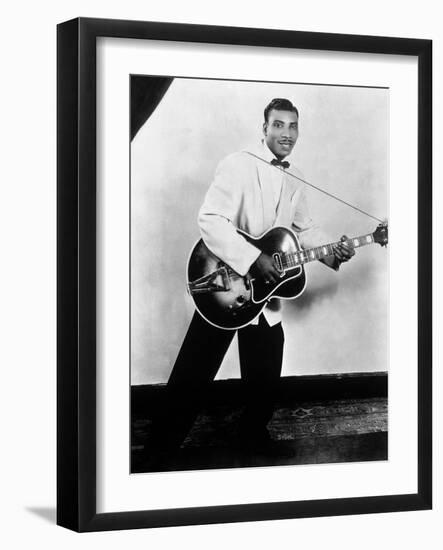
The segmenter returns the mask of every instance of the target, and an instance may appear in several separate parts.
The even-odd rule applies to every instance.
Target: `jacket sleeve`
[[[217,167],[214,179],[207,193],[199,212],[198,222],[201,235],[205,243],[214,254],[242,276],[246,275],[250,267],[261,253],[261,251],[248,242],[236,230],[239,214],[243,205],[244,187],[248,177],[248,170],[247,161],[243,158],[241,153],[236,153],[223,160]]]
[[[296,232],[299,238],[301,246],[305,249],[320,246],[334,241],[313,221],[310,215],[306,195],[305,187],[304,186],[297,189],[296,206],[295,213],[292,223],[292,227]],[[321,261],[333,269],[338,270],[338,266],[333,256],[329,256]]]

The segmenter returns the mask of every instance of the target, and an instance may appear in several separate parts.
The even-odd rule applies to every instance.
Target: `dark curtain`
[[[131,101],[131,141],[139,130],[151,115],[168,89],[174,78],[166,77],[158,77],[131,75],[130,85]]]

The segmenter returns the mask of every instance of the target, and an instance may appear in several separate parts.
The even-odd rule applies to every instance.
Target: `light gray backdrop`
[[[185,288],[186,263],[191,248],[198,238],[197,214],[218,162],[226,155],[260,139],[264,107],[274,97],[290,98],[300,111],[300,137],[289,160],[303,172],[307,180],[381,218],[388,217],[388,184],[389,90],[328,86],[175,79],[156,110],[132,141],[131,152],[131,384],[144,384],[166,382],[194,310]],[[383,371],[388,370],[388,249],[372,245],[357,250],[355,258],[336,273],[318,262],[307,266],[308,286],[301,298],[284,304],[285,349],[283,375]],[[334,241],[342,235],[357,236],[373,231],[378,223],[312,189],[308,194],[312,214]],[[236,338],[218,374],[218,378],[239,377]]]

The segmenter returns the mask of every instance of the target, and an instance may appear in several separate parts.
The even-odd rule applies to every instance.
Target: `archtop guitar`
[[[261,278],[251,278],[249,274],[241,276],[212,253],[201,238],[192,249],[187,268],[188,290],[200,315],[209,323],[222,329],[235,330],[250,324],[261,312],[269,300],[274,298],[287,299],[294,299],[302,293],[306,285],[306,276],[304,264],[333,255],[333,245],[343,242],[331,243],[308,249],[302,249],[297,236],[291,229],[275,226],[256,239],[242,230],[237,231],[250,243],[273,258],[281,273],[281,279],[274,283],[267,283]],[[355,248],[375,243],[386,246],[388,242],[388,227],[386,222],[378,225],[374,232],[363,236],[350,238],[345,242]]]

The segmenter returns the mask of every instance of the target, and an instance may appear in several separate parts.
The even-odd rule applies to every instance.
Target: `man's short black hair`
[[[264,111],[264,116],[265,122],[269,122],[268,121],[269,114],[271,110],[289,111],[294,112],[299,116],[298,110],[292,103],[292,102],[287,99],[283,98],[274,98],[266,107]]]

